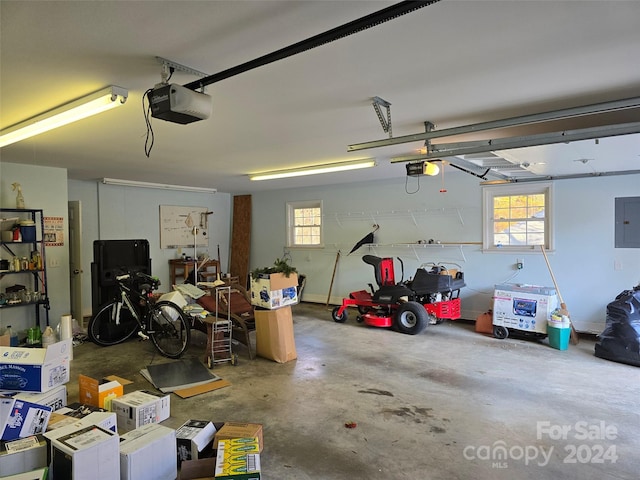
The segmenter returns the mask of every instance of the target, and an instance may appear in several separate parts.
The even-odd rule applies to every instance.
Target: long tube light
[[[154,183],[120,179],[108,178],[103,178],[101,183],[108,185],[126,186],[130,187],[147,188],[168,190],[193,192],[202,193],[216,193],[217,189],[213,188],[190,186]]]
[[[128,91],[122,87],[110,86],[103,89],[23,121],[0,131],[0,148],[51,130],[122,105],[127,101]]]
[[[258,173],[249,175],[251,181],[255,181],[276,179],[328,173],[368,168],[376,166],[375,160],[369,159],[361,160],[318,165],[312,166],[289,169]]]

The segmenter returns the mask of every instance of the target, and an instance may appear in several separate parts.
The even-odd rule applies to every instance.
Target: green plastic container
[[[549,345],[554,348],[560,350],[567,350],[568,348],[571,330],[570,325],[566,326],[560,324],[552,325],[552,323],[548,323],[547,330]]]

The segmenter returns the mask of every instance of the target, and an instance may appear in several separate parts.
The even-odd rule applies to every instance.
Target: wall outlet
[[[516,264],[516,269],[519,270],[523,269],[524,267],[524,260],[522,259],[517,259]]]

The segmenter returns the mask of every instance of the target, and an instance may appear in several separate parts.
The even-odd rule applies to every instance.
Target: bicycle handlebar
[[[161,284],[160,280],[156,277],[151,276],[141,272],[134,272],[135,277],[145,279],[150,281],[153,289],[157,288]],[[132,279],[132,275],[129,271],[128,273],[121,275],[116,276],[116,281],[121,282]]]

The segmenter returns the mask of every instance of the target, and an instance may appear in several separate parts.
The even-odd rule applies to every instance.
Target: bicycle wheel
[[[115,345],[124,341],[133,335],[138,330],[138,323],[126,306],[118,301],[114,300],[102,306],[94,316],[89,320],[87,332],[89,339],[96,344],[103,346]]]
[[[168,301],[161,301],[152,306],[147,317],[147,325],[148,329],[147,333],[155,346],[162,355],[171,358],[179,358],[188,348],[191,334],[189,323],[181,309],[173,303]]]

